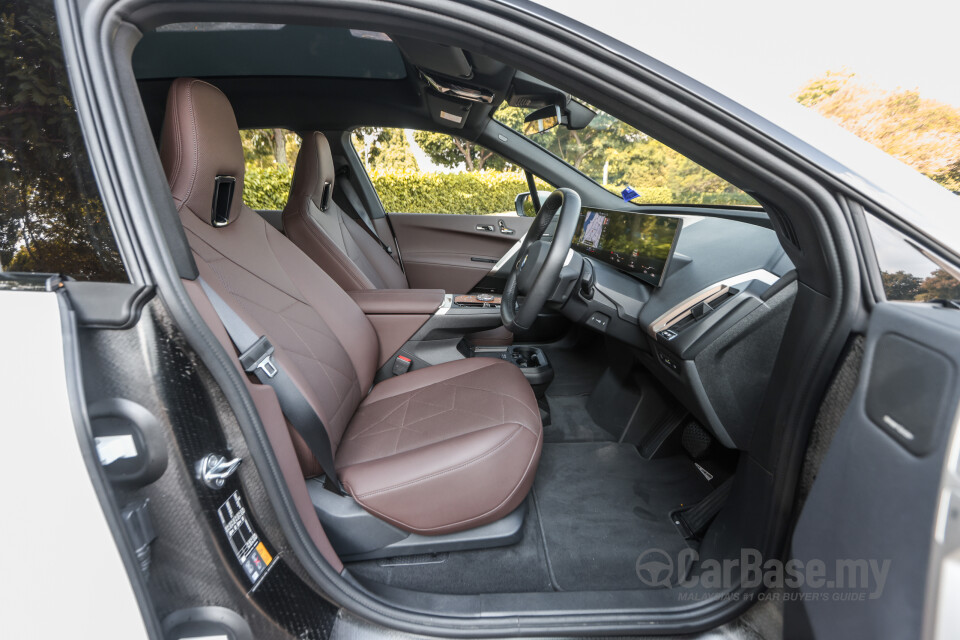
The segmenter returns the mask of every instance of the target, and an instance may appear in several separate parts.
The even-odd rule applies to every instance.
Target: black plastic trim
[[[64,352],[65,375],[71,411],[73,416],[78,443],[91,482],[99,499],[103,514],[114,537],[119,554],[123,562],[141,613],[145,627],[152,638],[163,638],[160,623],[155,614],[148,588],[135,552],[135,545],[114,502],[113,492],[93,445],[94,440],[90,419],[87,414],[80,358],[77,319],[66,295],[58,293]]]
[[[156,287],[135,284],[75,281],[64,281],[63,287],[70,298],[72,307],[77,315],[78,323],[85,328],[128,329],[137,323],[144,307],[156,294]]]

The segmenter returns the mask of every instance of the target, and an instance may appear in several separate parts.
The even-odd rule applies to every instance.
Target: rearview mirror
[[[517,215],[521,217],[532,217],[536,216],[537,212],[535,208],[529,192],[522,192],[516,196],[515,204]],[[551,194],[551,191],[546,191],[538,190],[539,200],[542,204]]]
[[[528,136],[542,133],[555,127],[561,124],[561,108],[557,105],[549,105],[530,114],[524,119],[523,134]]]

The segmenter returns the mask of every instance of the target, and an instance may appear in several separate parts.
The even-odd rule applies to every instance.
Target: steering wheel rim
[[[529,330],[540,311],[555,289],[575,232],[581,207],[581,200],[576,192],[568,188],[561,188],[554,191],[543,203],[536,217],[522,242],[502,295],[500,311],[503,325],[514,334]],[[540,264],[527,263],[532,247],[537,243],[544,243],[543,235],[556,214],[559,220],[545,257],[532,261]],[[521,291],[520,283],[532,281],[528,291]],[[535,274],[529,273],[521,275],[525,268],[538,269]],[[542,245],[535,253],[539,256],[542,251]],[[521,295],[525,296],[523,302],[518,301]]]

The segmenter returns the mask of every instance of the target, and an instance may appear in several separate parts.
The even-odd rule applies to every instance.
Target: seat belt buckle
[[[392,368],[393,375],[400,375],[407,372],[412,365],[412,360],[408,356],[398,355],[396,358]]]
[[[278,372],[278,368],[273,358],[274,348],[266,336],[261,336],[258,340],[239,356],[239,360],[242,366],[247,373],[256,373],[258,369],[264,373],[268,378],[272,378],[276,376]]]

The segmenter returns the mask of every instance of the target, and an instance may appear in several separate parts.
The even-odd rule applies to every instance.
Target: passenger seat
[[[170,85],[159,154],[201,279],[257,334],[266,336],[275,348],[274,358],[321,419],[329,437],[336,470],[346,490],[366,511],[408,532],[432,535],[460,531],[498,520],[517,508],[530,490],[541,452],[542,426],[534,393],[518,367],[492,358],[462,359],[399,375],[373,385],[380,350],[374,328],[356,303],[301,251],[242,202],[244,159],[238,127],[229,101],[217,88],[201,80],[180,78]],[[288,428],[272,389],[245,379],[301,516],[322,551],[323,538],[302,477],[322,473],[296,429]],[[198,280],[183,281],[195,305],[242,375],[235,348]],[[214,196],[216,186],[226,181],[235,184],[235,193],[220,206]],[[323,173],[332,183],[332,170]]]
[[[304,139],[297,159],[289,198],[282,215],[284,232],[291,240],[346,291],[377,289],[408,289],[409,285],[405,275],[399,266],[377,241],[339,207],[333,199],[335,184],[335,169],[329,143],[323,133],[313,132]]]

